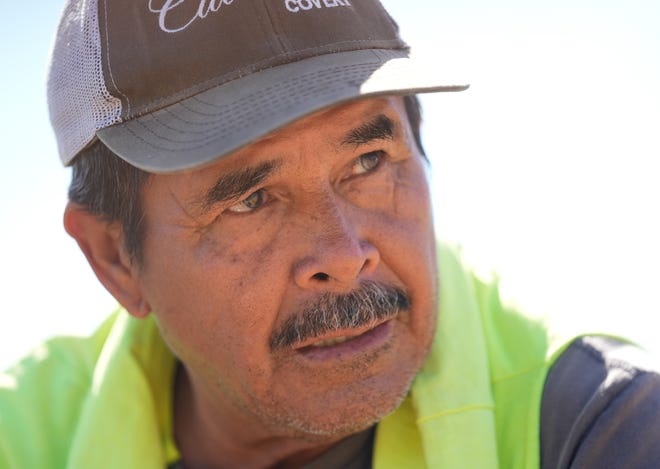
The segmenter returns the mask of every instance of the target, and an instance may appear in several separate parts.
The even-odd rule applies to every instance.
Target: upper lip
[[[299,350],[310,346],[315,343],[322,341],[340,337],[344,337],[353,338],[361,335],[391,320],[392,318],[381,320],[359,328],[347,329],[341,329],[333,331],[329,331],[328,333],[317,336],[295,344],[293,348],[295,350]]]

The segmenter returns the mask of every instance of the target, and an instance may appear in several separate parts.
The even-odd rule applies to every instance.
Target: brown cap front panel
[[[104,75],[108,90],[123,102],[122,117],[128,119],[156,110],[243,75],[292,61],[325,53],[372,48],[406,48],[398,36],[397,27],[377,1],[368,0],[99,0],[99,22],[102,42]]]

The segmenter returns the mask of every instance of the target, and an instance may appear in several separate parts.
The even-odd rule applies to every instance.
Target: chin
[[[376,404],[369,404],[363,403],[359,406],[349,406],[338,411],[328,409],[327,414],[317,420],[313,420],[298,418],[290,418],[281,423],[289,429],[288,435],[310,441],[321,441],[336,440],[367,429],[376,424],[399,407],[407,394],[407,390],[393,397],[388,395],[388,402],[381,401]]]
[[[419,367],[403,369],[402,367],[389,373],[371,376],[369,378],[343,385],[342,389],[320,393],[309,393],[306,398],[296,399],[298,405],[292,409],[279,408],[279,418],[272,414],[267,418],[275,428],[286,429],[287,436],[305,439],[310,441],[335,440],[364,430],[376,424],[399,407],[408,393]]]

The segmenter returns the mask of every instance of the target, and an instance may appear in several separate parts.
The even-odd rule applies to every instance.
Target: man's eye
[[[228,211],[236,213],[242,213],[254,211],[262,206],[266,200],[265,190],[261,189],[256,191],[251,194],[246,198],[235,204],[227,209]]]
[[[382,151],[374,151],[362,155],[358,157],[353,165],[352,170],[353,174],[364,174],[372,171],[377,168],[383,159],[384,155]]]

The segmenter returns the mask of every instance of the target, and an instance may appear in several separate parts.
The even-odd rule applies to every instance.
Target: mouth
[[[306,358],[317,361],[322,361],[338,359],[345,359],[377,349],[383,346],[389,339],[392,333],[393,325],[393,320],[389,319],[363,328],[347,331],[346,330],[334,332],[323,337],[317,337],[308,342],[300,344],[293,350]]]
[[[311,344],[309,347],[325,347],[338,345],[354,339],[360,336],[342,336],[323,340]]]

